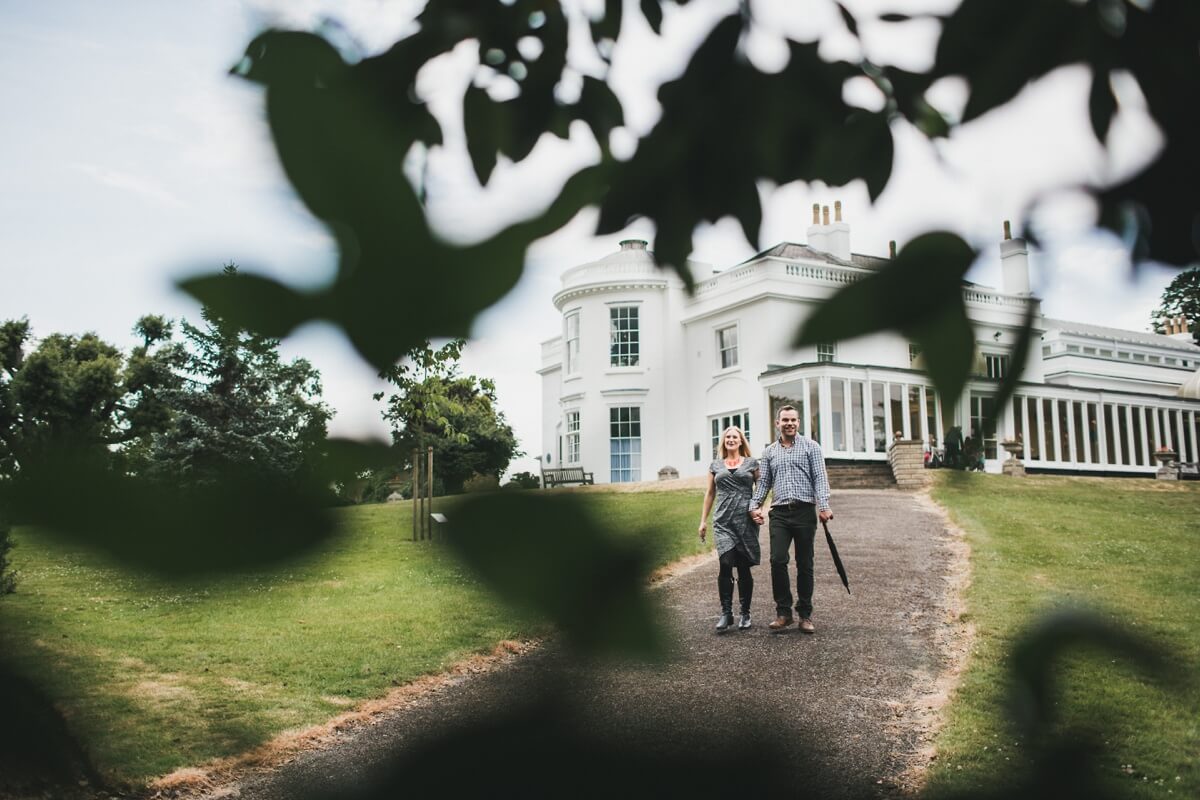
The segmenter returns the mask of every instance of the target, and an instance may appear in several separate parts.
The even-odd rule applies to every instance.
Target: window
[[[1148,361],[1152,363],[1161,363],[1161,357],[1154,355],[1148,356]]]
[[[1042,353],[1043,357],[1048,357],[1051,353],[1051,347],[1047,345],[1042,347]]]
[[[1171,365],[1177,364],[1177,359],[1173,357],[1165,357],[1165,363]]]
[[[1132,360],[1142,362],[1146,360],[1145,354],[1139,353],[1132,354]]]
[[[580,335],[580,313],[576,311],[565,315],[565,371],[568,375],[577,373],[579,369]]]
[[[1096,348],[1084,346],[1083,349],[1083,353],[1087,355],[1096,355]]]
[[[641,451],[640,428],[640,407],[615,407],[610,409],[610,480],[615,483],[640,481]]]
[[[986,377],[994,379],[1002,379],[1008,374],[1009,368],[1009,356],[1005,355],[991,354],[985,354],[985,371]]]
[[[1113,356],[1113,351],[1106,349],[1100,349],[1098,352],[1099,355],[1103,357],[1112,358]]]
[[[717,344],[720,368],[724,369],[737,366],[739,362],[738,351],[738,332],[737,325],[717,329]]]
[[[725,429],[731,426],[736,426],[742,430],[747,442],[751,442],[750,419],[748,411],[741,411],[735,413],[717,416],[710,418],[711,441],[713,457],[716,458],[719,451],[721,436]]]
[[[914,343],[909,343],[908,348],[910,363],[910,367],[915,367],[915,363],[917,359],[921,354],[921,350],[920,346]]]
[[[1066,351],[1069,353],[1079,353],[1081,348],[1077,345],[1068,344],[1066,347]]]
[[[580,412],[576,410],[566,412],[566,456],[564,464],[580,464]]]
[[[823,343],[817,345],[817,362],[834,362],[836,358],[836,345],[832,343]]]
[[[635,306],[610,307],[610,365],[616,367],[633,367],[639,365],[639,309]]]

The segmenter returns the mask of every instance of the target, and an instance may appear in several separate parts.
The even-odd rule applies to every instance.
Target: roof
[[[816,249],[806,245],[783,242],[740,263],[744,264],[770,257],[785,259],[804,259],[820,261],[841,266],[853,266],[862,267],[867,265],[858,262],[857,259],[871,259],[875,257],[852,255],[852,261],[845,261],[830,253]]]
[[[1194,353],[1200,349],[1197,345],[1157,333],[1133,331],[1072,321],[1044,318],[1044,328],[1047,332],[1055,330],[1065,333],[1093,338],[1117,340],[1156,347],[1165,347]]]

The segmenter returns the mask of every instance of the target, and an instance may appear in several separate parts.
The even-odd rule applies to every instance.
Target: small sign
[[[430,514],[432,520],[440,524],[447,522],[447,517],[443,514],[439,512],[434,512]]]

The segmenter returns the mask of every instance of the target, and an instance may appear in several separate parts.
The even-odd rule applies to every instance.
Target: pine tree
[[[286,363],[279,358],[279,340],[253,333],[204,307],[201,315],[204,322],[200,327],[183,321],[181,326],[187,352],[182,384],[170,399],[174,421],[166,432],[155,436],[146,456],[148,476],[198,486],[243,475],[288,481],[304,478],[306,462],[325,439],[330,410],[321,400],[320,375],[307,360],[298,358]],[[228,280],[237,280],[237,267],[230,263],[222,272]]]

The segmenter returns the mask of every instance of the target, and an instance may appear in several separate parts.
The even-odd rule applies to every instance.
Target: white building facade
[[[598,483],[655,480],[661,467],[673,467],[682,477],[706,472],[722,430],[733,423],[745,429],[756,454],[771,439],[775,409],[787,403],[800,410],[802,432],[820,442],[829,460],[883,461],[894,438],[940,442],[953,426],[982,444],[986,470],[998,472],[1005,454],[998,442],[1019,437],[1025,444],[1024,463],[1032,471],[1136,475],[1156,472],[1155,450],[1175,449],[1181,461],[1200,462],[1200,402],[1194,375],[1200,367],[1200,350],[1185,331],[1166,336],[1046,319],[1030,289],[1027,247],[1020,238],[1001,241],[1001,290],[965,283],[963,291],[977,346],[976,372],[953,407],[944,407],[923,370],[916,346],[892,332],[797,349],[790,344],[805,317],[839,289],[880,269],[888,259],[851,253],[848,224],[815,210],[806,245],[783,243],[743,263],[699,280],[692,296],[675,274],[658,268],[642,240],[625,240],[616,254],[566,270],[553,301],[562,316],[562,334],[542,343],[543,467],[582,466]],[[1029,305],[1033,304],[1034,336],[1017,391],[999,412],[995,430],[985,430],[983,420],[992,415],[999,382],[1006,374]]]

